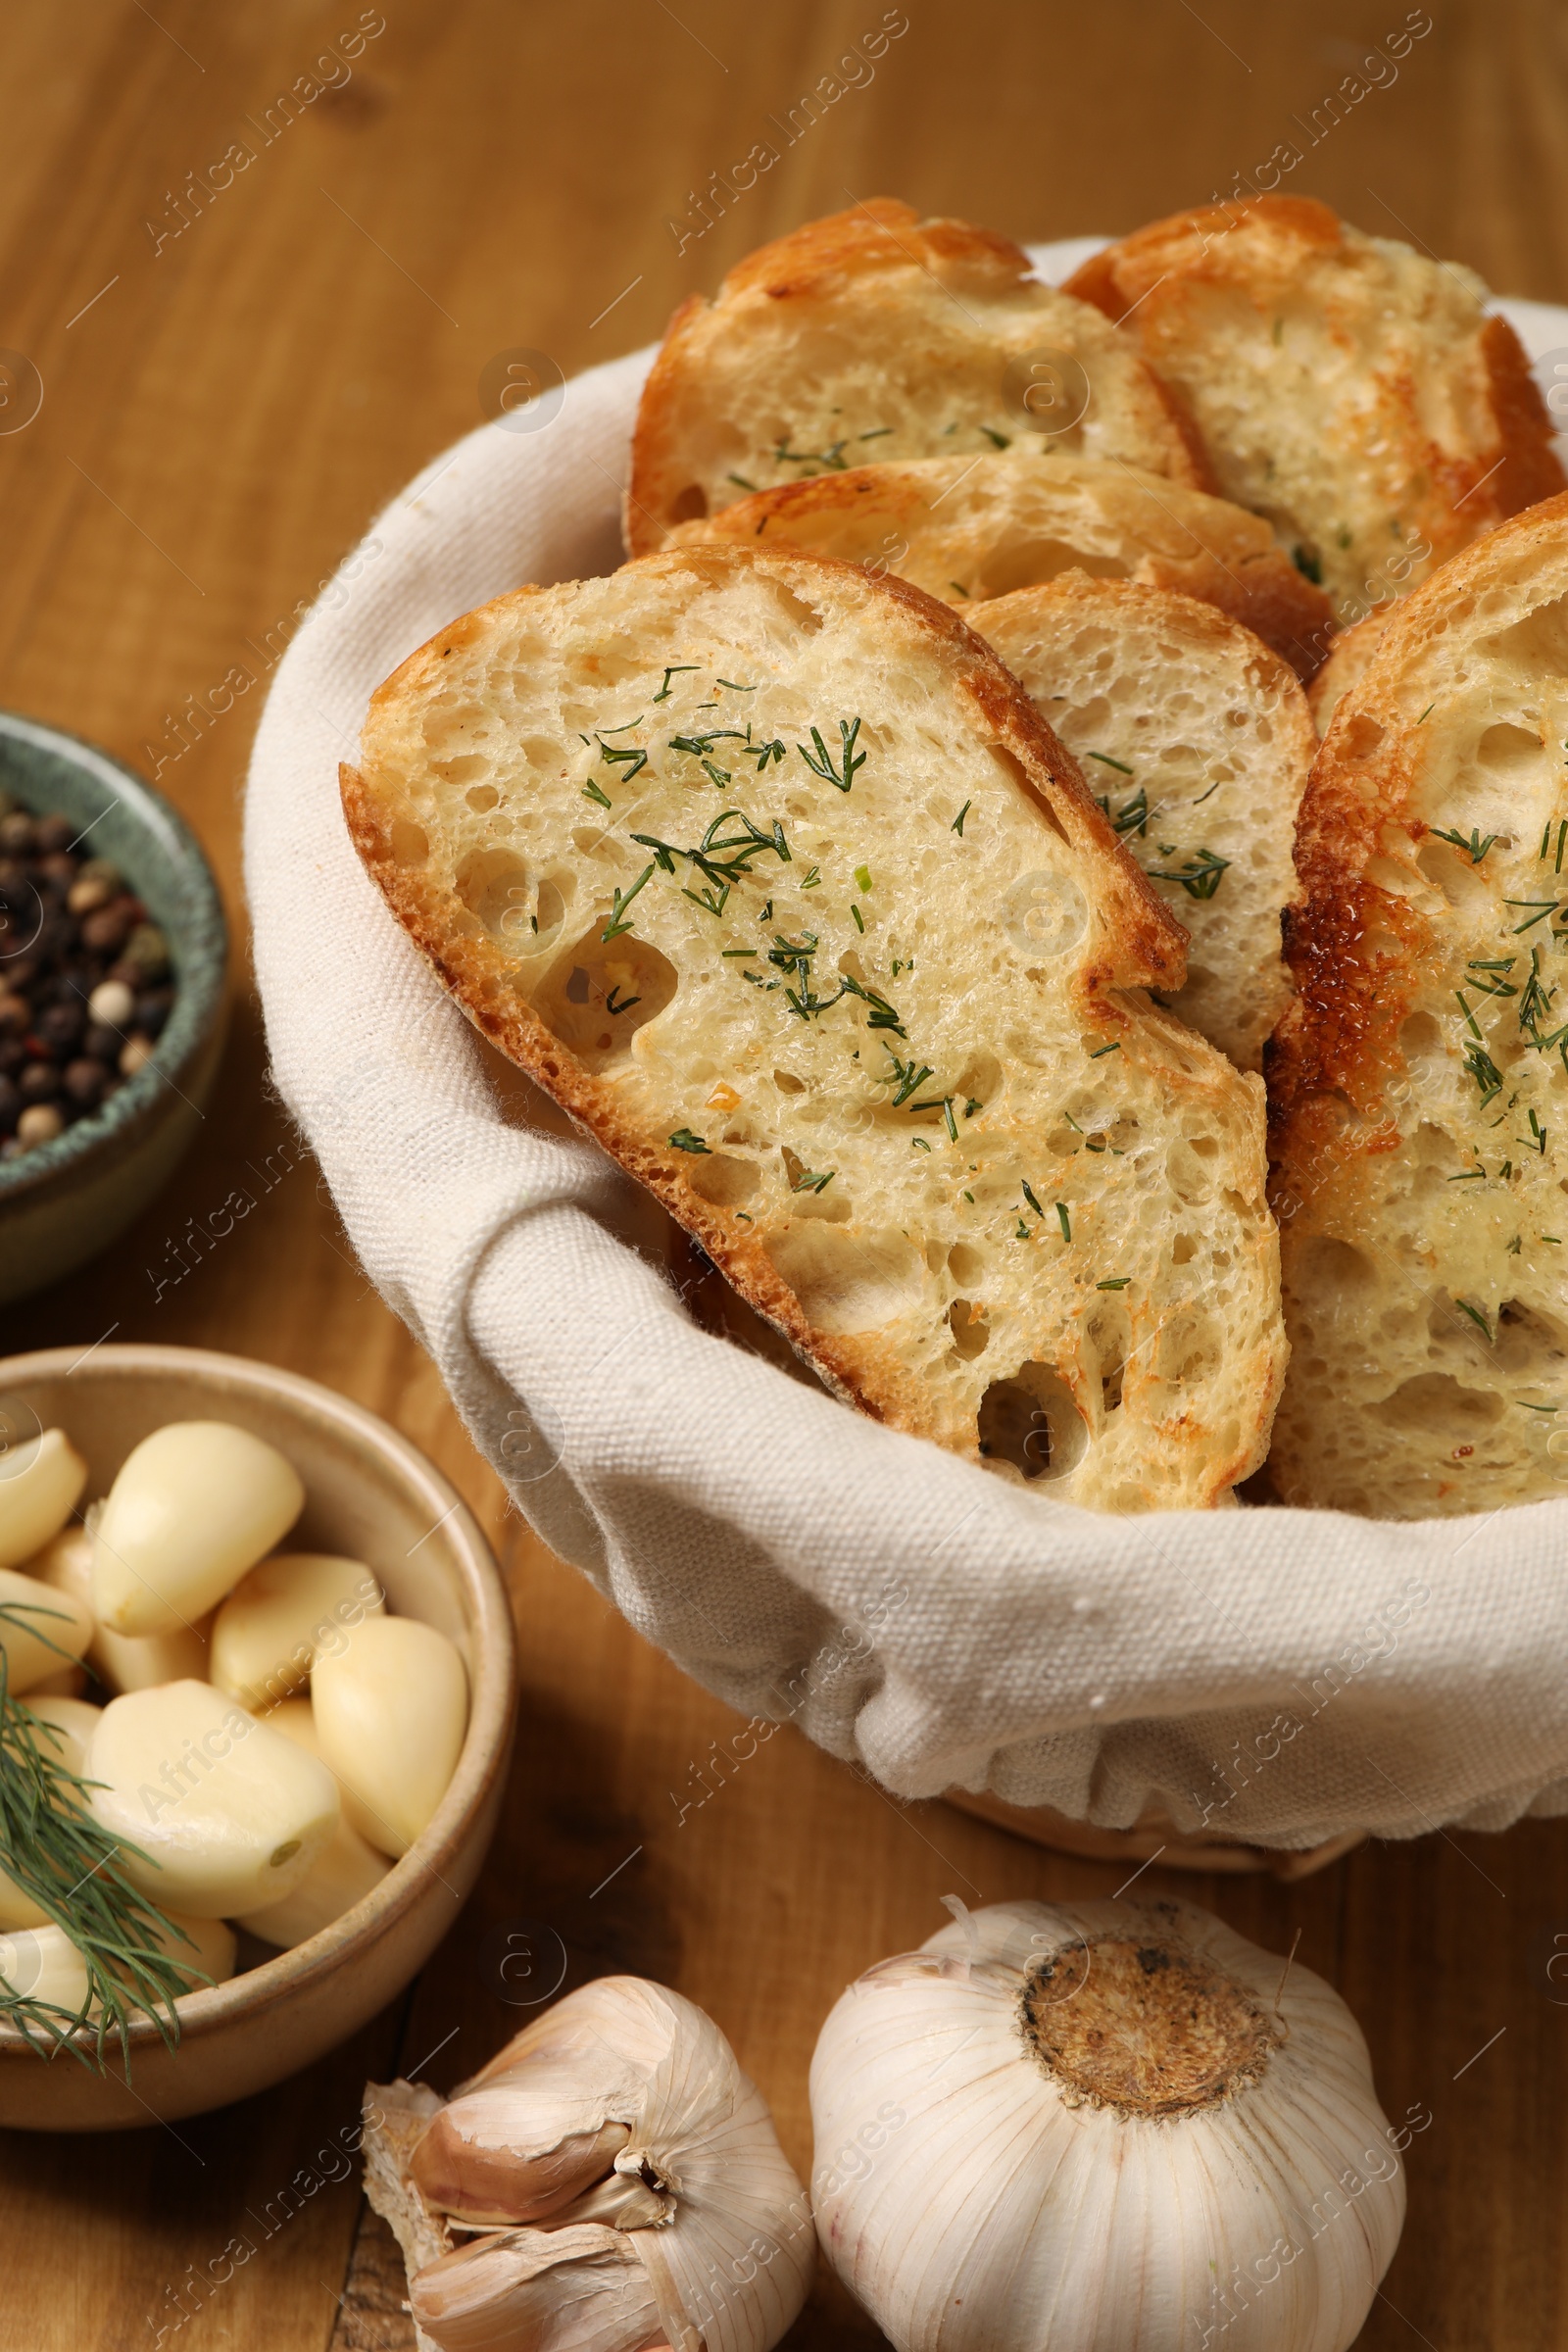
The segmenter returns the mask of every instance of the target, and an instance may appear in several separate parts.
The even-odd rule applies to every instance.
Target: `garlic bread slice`
[[[1087,1505],[1115,1511],[1214,1504],[1261,1458],[1282,1369],[1276,1238],[1264,1200],[1262,1090],[1143,992],[1182,985],[1185,941],[1021,689],[956,616],[910,586],[786,549],[665,550],[606,577],[505,596],[446,628],[376,692],[342,794],[353,839],[394,909],[473,1020],[667,1205],[736,1287],[844,1396],[883,1420]]]
[[[992,599],[1073,572],[1180,591],[1240,619],[1305,678],[1322,660],[1335,628],[1329,601],[1290,563],[1265,522],[1233,504],[1116,464],[1067,455],[1031,466],[994,453],[983,457],[942,457],[904,464],[876,463],[762,493],[670,533],[670,544],[782,542],[911,580],[939,599],[968,612]]]
[[[1396,1518],[1487,1510],[1562,1494],[1568,1466],[1568,494],[1500,525],[1389,612],[1368,662],[1338,704],[1303,799],[1297,851],[1303,900],[1287,917],[1287,950],[1298,992],[1279,1030],[1270,1069],[1287,1311],[1295,1350],[1270,1463],[1284,1498]]]
[[[1263,1045],[1291,999],[1281,938],[1281,911],[1297,890],[1293,854],[1296,817],[1317,744],[1304,696],[1293,672],[1249,630],[1208,606],[1173,592],[1075,573],[981,605],[972,618],[1079,765],[1114,828],[1191,939],[1185,985],[1161,1000],[1243,1069],[1261,1069]]]
[[[1153,222],[1090,258],[1067,287],[1127,327],[1197,424],[1222,494],[1269,519],[1295,559],[1329,590],[1342,622],[1353,623],[1380,602],[1402,594],[1495,522],[1564,488],[1549,418],[1514,328],[1485,308],[1490,295],[1473,271],[1353,228],[1318,200],[1269,195],[1203,207]]]
[[[959,220],[922,220],[907,204],[879,198],[803,226],[747,256],[728,272],[713,303],[694,294],[675,313],[644,388],[637,416],[624,514],[626,545],[633,556],[657,548],[677,523],[715,514],[750,492],[852,467],[866,459],[993,454],[1004,447],[1037,465],[1065,450],[1115,459],[1191,486],[1212,486],[1194,434],[1129,336],[1109,326],[1096,308],[1035,280],[1028,256],[1007,238]]]

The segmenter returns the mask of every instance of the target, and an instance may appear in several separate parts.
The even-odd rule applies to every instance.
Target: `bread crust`
[[[646,1119],[627,1114],[614,1083],[586,1066],[513,984],[516,962],[474,923],[464,921],[450,882],[398,843],[416,801],[399,781],[405,746],[415,746],[418,715],[443,689],[446,666],[537,605],[552,607],[574,591],[520,590],[456,621],[406,662],[372,698],[361,766],[342,768],[342,802],[352,840],[394,911],[472,1021],[671,1211],[747,1299],[774,1324],[840,1397],[896,1426],[974,1453],[944,1420],[929,1380],[875,1330],[840,1337],[811,1320],[763,1243],[693,1183],[701,1163],[649,1132]],[[1228,1089],[1245,1087],[1202,1043],[1132,993],[1149,986],[1180,987],[1187,940],[1117,840],[1072,760],[1001,662],[954,612],[906,581],[869,582],[857,568],[781,548],[763,553],[714,546],[665,551],[624,570],[676,600],[690,582],[718,587],[759,571],[799,598],[881,612],[880,627],[894,640],[923,649],[972,713],[978,737],[1000,746],[1022,796],[1071,848],[1086,889],[1107,917],[1075,978],[1075,1018],[1113,1041],[1164,1033],[1194,1098],[1220,1097],[1244,1133],[1251,1113]],[[1180,1501],[1217,1501],[1260,1453],[1281,1373],[1277,1328],[1262,1345],[1250,1386],[1246,1424],[1221,1450],[1196,1412],[1169,1439],[1182,1465]],[[1258,1235],[1267,1261],[1274,1242]]]
[[[1086,261],[1065,288],[1137,334],[1146,357],[1187,402],[1226,495],[1271,517],[1283,540],[1318,568],[1348,623],[1387,597],[1399,595],[1497,521],[1564,488],[1549,416],[1517,337],[1505,319],[1485,314],[1480,283],[1402,245],[1362,235],[1317,200],[1273,195],[1193,209],[1150,224]]]
[[[1560,1492],[1556,1465],[1544,1454],[1557,1397],[1568,1407],[1568,1291],[1552,1227],[1568,1154],[1550,1107],[1552,1059],[1539,1034],[1559,1027],[1555,903],[1564,871],[1554,862],[1568,630],[1568,494],[1500,524],[1367,628],[1355,675],[1338,700],[1302,803],[1296,853],[1302,897],[1287,915],[1285,940],[1298,997],[1278,1028],[1268,1065],[1275,1207],[1280,1220],[1287,1314],[1299,1359],[1279,1413],[1271,1464],[1284,1498],[1402,1518],[1499,1506]]]
[[[717,512],[753,482],[795,478],[779,467],[841,465],[843,448],[882,437],[882,456],[916,456],[1038,439],[1004,391],[1004,368],[1044,351],[1064,352],[1087,370],[1089,411],[1059,431],[1065,446],[1086,446],[1196,488],[1213,488],[1202,444],[1183,405],[1144,363],[1132,338],[1109,331],[1096,311],[1033,280],[1029,257],[1006,237],[963,220],[920,219],[909,206],[882,197],[802,226],[748,256],[728,272],[712,304],[693,295],[676,310],[644,389],[635,425],[624,510],[625,545],[633,556],[653,551],[678,523]]]
[[[1188,983],[1166,1002],[1243,1070],[1260,1069],[1263,1046],[1289,1002],[1292,987],[1282,957],[1281,915],[1297,889],[1292,850],[1298,808],[1316,745],[1306,701],[1293,671],[1257,636],[1213,606],[1175,591],[1074,573],[981,604],[973,621],[1029,692],[1042,716],[1085,763],[1094,760],[1102,806],[1115,794],[1127,814],[1121,838],[1142,866],[1164,869],[1162,897],[1192,935]],[[1226,861],[1213,891],[1168,878],[1199,851]]]
[[[1116,464],[1064,456],[1036,466],[994,455],[976,460],[941,458],[824,473],[739,500],[710,518],[677,526],[668,544],[790,542],[818,553],[865,563],[886,576],[906,576],[959,612],[1055,574],[1077,544],[1085,568],[1192,597],[1237,619],[1286,661],[1303,681],[1312,676],[1334,637],[1333,607],[1280,550],[1265,522],[1227,502]],[[1040,544],[1040,571],[1031,578],[1014,547],[1032,539]]]

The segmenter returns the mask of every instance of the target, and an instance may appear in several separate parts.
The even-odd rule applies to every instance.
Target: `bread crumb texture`
[[[1280,549],[1267,523],[1233,504],[1108,461],[1057,454],[1046,465],[1023,465],[994,452],[986,456],[870,464],[743,499],[712,517],[677,527],[670,543],[780,541],[908,579],[960,611],[1071,571],[1182,591],[1242,620],[1305,677],[1312,676],[1334,635],[1332,607]]]
[[[675,313],[639,403],[625,509],[626,545],[633,555],[656,549],[676,524],[714,514],[751,492],[855,466],[864,460],[1009,453],[1033,465],[1065,451],[1112,459],[1201,488],[1210,478],[1190,427],[1140,354],[1136,339],[1111,326],[1094,306],[1033,280],[1028,255],[1004,237],[958,220],[921,220],[908,205],[880,198],[804,226],[749,256],[726,276],[713,303],[694,295]]]
[[[506,596],[443,631],[377,692],[343,798],[354,840],[394,908],[474,1020],[666,1203],[725,1273],[845,1398],[1042,1493],[1114,1512],[1214,1504],[1261,1459],[1284,1367],[1275,1231],[1265,1200],[1261,1089],[1145,993],[1182,987],[1185,940],[1018,684],[955,615],[910,586],[799,553],[715,546],[655,555],[605,578]]]
[[[1163,1001],[1244,1069],[1261,1069],[1263,1044],[1284,1012],[1291,992],[1282,953],[1281,912],[1297,887],[1292,853],[1298,809],[1317,744],[1303,694],[1293,673],[1250,631],[1188,596],[1072,573],[1044,588],[1021,590],[981,607],[974,620],[1080,766],[1116,832],[1191,937],[1186,984]]]
[[[1390,614],[1363,670],[1339,701],[1303,799],[1298,856],[1305,901],[1287,917],[1287,948],[1298,994],[1280,1028],[1271,1073],[1287,1312],[1294,1353],[1270,1464],[1285,1498],[1395,1519],[1486,1510],[1561,1494],[1568,1479],[1568,495],[1500,525]]]
[[[1513,328],[1485,310],[1490,295],[1473,271],[1352,228],[1317,200],[1266,195],[1252,203],[1212,205],[1156,221],[1090,259],[1067,286],[1127,326],[1195,420],[1223,495],[1268,518],[1309,577],[1322,581],[1346,624],[1411,587],[1498,520],[1564,488],[1545,407]]]

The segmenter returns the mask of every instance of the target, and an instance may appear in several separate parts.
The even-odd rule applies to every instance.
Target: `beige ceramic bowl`
[[[88,1351],[58,1349],[0,1360],[0,1412],[13,1432],[62,1425],[89,1462],[88,1497],[102,1495],[130,1447],[166,1421],[197,1418],[235,1421],[277,1446],[299,1470],[309,1499],[290,1543],[366,1559],[381,1579],[393,1611],[426,1620],[456,1641],[468,1666],[470,1722],[453,1783],[429,1827],[367,1898],[314,1938],[222,1984],[178,2000],[182,2038],[172,2051],[146,2019],[132,2027],[129,2085],[117,2067],[106,2080],[64,2054],[42,2059],[14,2029],[0,2026],[0,2127],[72,2131],[122,2128],[212,2110],[287,2078],[353,2034],[409,1982],[451,1927],[478,1873],[500,1810],[512,1740],[516,1663],[511,1615],[500,1570],[466,1507],[421,1454],[385,1423],[326,1389],[257,1361],[173,1347],[102,1345]]]

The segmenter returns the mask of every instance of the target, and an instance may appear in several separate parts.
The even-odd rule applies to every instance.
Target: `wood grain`
[[[387,496],[479,415],[478,377],[498,351],[543,349],[568,373],[655,336],[674,303],[761,238],[861,194],[891,192],[1032,238],[1121,228],[1251,176],[1283,143],[1301,153],[1283,183],[1476,267],[1503,290],[1568,301],[1568,20],[1546,0],[1433,0],[1433,29],[1326,129],[1329,97],[1406,15],[1402,0],[1102,1],[907,0],[908,29],[793,138],[789,111],[883,15],[879,0],[760,11],[736,0],[575,0],[571,9],[392,0],[344,79],[267,135],[267,110],[360,15],[356,0],[83,0],[68,17],[42,0],[15,0],[0,24],[8,152],[0,183],[0,338],[42,371],[44,408],[24,430],[0,434],[0,701],[95,738],[150,772],[199,826],[239,926],[238,791],[265,684],[301,608]],[[524,1709],[511,1806],[480,1891],[405,2001],[311,2074],[225,2114],[111,2139],[0,2141],[0,2346],[24,2352],[121,2352],[149,2343],[288,2352],[407,2344],[395,2261],[333,2150],[367,2077],[420,2067],[439,2087],[470,2070],[526,2018],[484,1956],[491,1930],[516,1929],[568,1984],[612,1967],[662,1976],[711,2009],[772,2102],[796,2164],[809,2165],[805,2071],[817,2022],[851,1976],[931,1932],[946,1892],[973,1901],[1116,1889],[1116,1866],[1053,1857],[941,1805],[904,1806],[786,1730],[727,1777],[713,1763],[733,1720],[636,1637],[506,1510],[419,1349],[364,1281],[312,1163],[267,1090],[264,1042],[243,978],[233,1046],[198,1150],[169,1192],[107,1259],[5,1317],[4,1348],[120,1336],[222,1346],[310,1372],[384,1413],[425,1448],[474,1504],[512,1570],[522,1638]],[[1568,1929],[1568,1829],[1533,1822],[1497,1839],[1446,1834],[1360,1852],[1308,1883],[1187,1882],[1239,1928],[1340,1983],[1366,2030],[1389,2114],[1412,2113],[1409,2227],[1362,2344],[1568,2352],[1567,1991],[1546,1971]],[[791,2340],[801,2347],[871,2346],[876,2333],[825,2280]],[[697,194],[762,140],[779,160],[703,227]],[[174,233],[174,195],[244,138],[255,158]],[[247,1165],[275,1177],[249,1219],[212,1245],[200,1232]],[[241,2233],[252,2246],[220,2288],[189,2281]],[[246,686],[224,716],[202,715],[212,689],[236,669]]]

